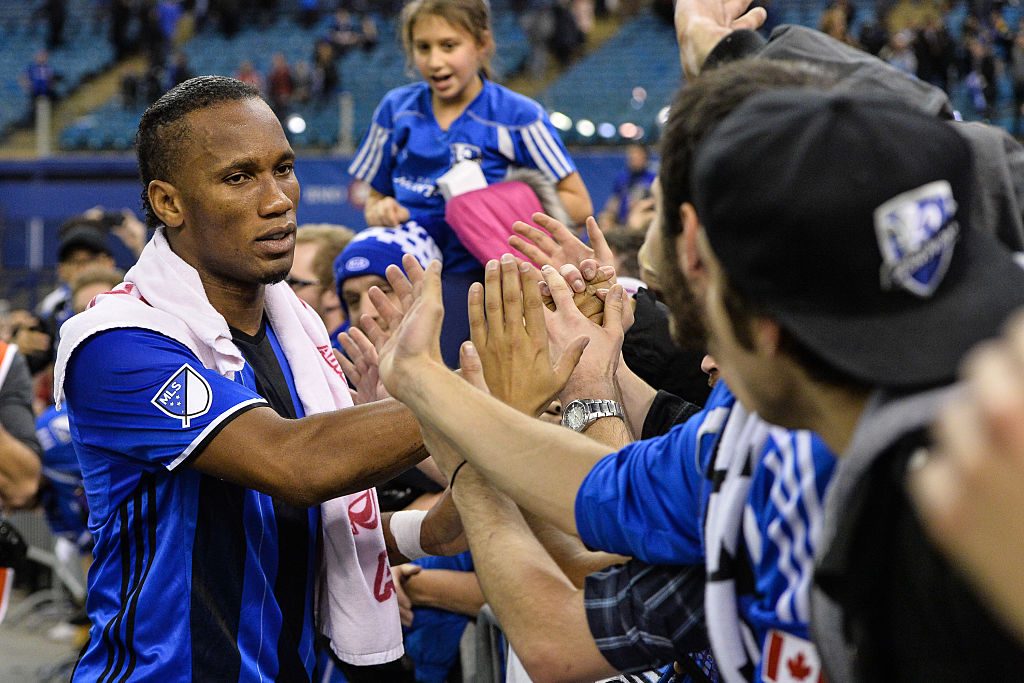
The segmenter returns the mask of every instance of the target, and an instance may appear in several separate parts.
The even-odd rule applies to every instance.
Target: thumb
[[[480,358],[474,344],[470,341],[465,341],[460,348],[460,364],[463,379],[473,386],[489,394],[489,389],[486,383]]]
[[[404,579],[417,574],[422,570],[422,566],[410,562],[409,562],[398,565],[395,567]]]
[[[556,377],[561,385],[565,384],[576,367],[579,363],[584,351],[590,342],[590,338],[585,336],[580,336],[572,341],[564,350],[556,362],[553,369]]]
[[[761,7],[755,7],[733,21],[730,27],[734,30],[739,30],[743,29],[750,30],[757,30],[763,25],[767,18],[767,13],[765,9]]]
[[[608,292],[605,298],[604,315],[603,328],[612,331],[622,332],[622,323],[624,300],[624,291],[621,285],[615,284]]]

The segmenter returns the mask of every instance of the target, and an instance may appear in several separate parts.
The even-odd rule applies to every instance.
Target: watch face
[[[569,405],[563,414],[563,423],[571,429],[578,431],[582,429],[586,423],[587,412],[585,407],[581,402],[573,401]]]

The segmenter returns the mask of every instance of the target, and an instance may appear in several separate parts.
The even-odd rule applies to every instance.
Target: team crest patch
[[[482,152],[479,146],[458,142],[450,145],[450,156],[451,164],[454,165],[462,161],[477,161],[482,159]]]
[[[202,416],[210,410],[212,403],[212,391],[209,384],[202,375],[186,363],[172,375],[151,400],[152,404],[167,416],[181,420],[182,428],[188,428],[192,418]]]
[[[957,207],[949,181],[942,180],[933,182],[894,197],[877,208],[874,215],[876,233],[883,261],[881,268],[881,285],[884,290],[902,289],[922,298],[931,296],[940,284],[949,266],[960,230],[958,222],[953,219]]]
[[[762,662],[762,683],[826,683],[818,653],[815,646],[809,641],[789,633],[772,629],[768,634],[765,644]]]

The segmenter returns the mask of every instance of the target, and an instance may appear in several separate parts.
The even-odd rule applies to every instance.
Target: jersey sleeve
[[[698,432],[701,415],[697,415],[664,436],[634,443],[598,462],[582,483],[575,502],[575,518],[580,537],[591,548],[632,556],[652,564],[695,564],[703,562],[700,528],[700,493],[703,480],[698,463]]]
[[[516,129],[512,136],[515,147],[516,163],[525,167],[538,169],[555,184],[578,170],[577,169],[558,133],[545,112],[538,105],[539,115],[534,122]]]
[[[91,451],[98,451],[113,460],[141,467],[147,471],[162,468],[173,470],[197,455],[233,419],[247,410],[268,403],[250,389],[204,367],[185,345],[155,332],[132,328],[103,332],[88,339],[71,356],[66,372],[65,393],[72,433],[76,441]]]
[[[395,161],[393,151],[394,113],[390,99],[386,96],[375,111],[372,124],[348,169],[349,175],[369,183],[376,191],[388,196],[394,196],[395,192],[392,181],[392,174]]]

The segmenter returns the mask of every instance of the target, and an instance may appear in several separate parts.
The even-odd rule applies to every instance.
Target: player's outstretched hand
[[[742,29],[755,30],[763,24],[767,17],[765,8],[757,7],[747,10],[752,0],[676,0],[675,11],[675,26],[680,49],[680,60],[686,80],[692,80],[699,75],[708,56],[717,44],[733,31]]]
[[[500,262],[493,260],[486,264],[484,285],[475,282],[469,291],[468,304],[471,339],[480,360],[487,387],[495,397],[523,412],[535,416],[540,414],[560,391],[571,374],[588,342],[582,334],[569,341],[553,353],[549,346],[544,307],[533,266],[525,262],[517,263],[512,254],[505,254]]]
[[[411,383],[417,371],[424,364],[435,363],[443,367],[440,351],[440,333],[444,312],[441,296],[441,264],[433,260],[424,273],[420,282],[413,284],[409,300],[409,308],[404,313],[395,306],[381,306],[378,310],[387,327],[388,333],[383,333],[378,325],[366,326],[367,335],[377,349],[379,356],[380,377],[389,393],[401,401],[407,383]],[[378,298],[386,300],[386,296],[377,289]],[[371,289],[371,300],[378,304]]]
[[[911,474],[910,491],[929,532],[986,595],[990,606],[1024,642],[1024,593],[1021,589],[1021,569],[1024,565],[1024,437],[1024,318],[1018,318],[999,341],[974,351],[963,368],[966,390],[948,405],[934,427],[935,446],[928,460]]]

